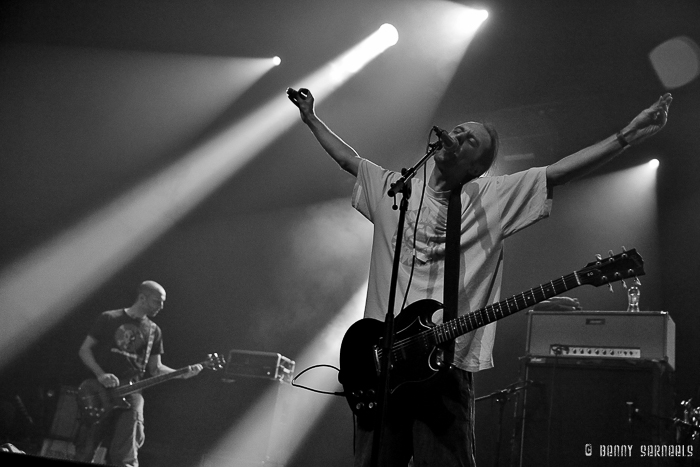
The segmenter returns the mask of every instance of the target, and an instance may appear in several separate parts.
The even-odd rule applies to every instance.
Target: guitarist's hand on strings
[[[102,384],[105,388],[111,388],[119,386],[119,379],[116,375],[109,373],[105,373],[97,377],[98,382]]]
[[[194,364],[196,365],[191,365],[187,368],[190,370],[181,377],[185,379],[195,376],[201,372],[203,368],[203,364]]]

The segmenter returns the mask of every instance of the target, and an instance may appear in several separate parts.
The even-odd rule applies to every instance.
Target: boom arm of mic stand
[[[414,177],[416,173],[422,166],[426,164],[428,160],[435,152],[442,147],[442,142],[438,140],[437,142],[428,145],[429,150],[427,152],[413,167],[403,172],[401,178],[392,184],[387,194],[390,197],[394,197],[397,193],[402,192],[407,182]]]

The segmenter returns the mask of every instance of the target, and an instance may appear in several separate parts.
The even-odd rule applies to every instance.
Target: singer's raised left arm
[[[629,146],[638,144],[645,139],[655,134],[663,128],[667,122],[668,110],[672,100],[671,94],[667,93],[662,96],[651,106],[644,110],[619,132],[595,144],[568,156],[548,166],[546,171],[548,184],[550,187],[564,184],[587,173],[609,161],[622,152]]]

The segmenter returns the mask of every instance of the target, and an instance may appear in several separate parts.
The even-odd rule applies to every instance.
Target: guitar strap
[[[143,364],[140,373],[140,377],[143,377],[146,371],[148,362],[154,341],[156,324],[152,321],[149,320],[149,334],[147,346],[146,351],[144,355]]]
[[[445,255],[445,267],[444,280],[443,303],[444,307],[443,314],[443,322],[458,318],[458,303],[460,276],[460,256],[461,212],[461,186],[450,192],[447,215]],[[448,344],[444,347],[444,364],[451,365],[453,361],[455,344],[454,340],[450,340]]]

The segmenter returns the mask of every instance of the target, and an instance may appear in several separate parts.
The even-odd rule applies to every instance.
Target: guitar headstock
[[[225,358],[217,353],[208,354],[208,359],[201,363],[204,367],[212,370],[217,371],[224,368],[225,363]]]
[[[607,285],[627,278],[640,276],[645,274],[643,267],[643,258],[633,249],[628,251],[623,248],[623,252],[613,256],[612,251],[607,259],[598,255],[597,260],[589,263],[582,269],[576,272],[582,284],[590,284],[596,286]]]

